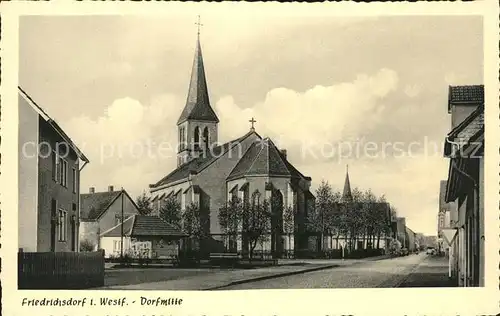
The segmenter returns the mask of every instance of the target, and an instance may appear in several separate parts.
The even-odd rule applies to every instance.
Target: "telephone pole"
[[[123,261],[123,257],[124,239],[124,230],[123,226],[124,218],[124,206],[123,195],[124,191],[122,186],[121,191],[121,245],[120,249],[121,253],[120,255],[122,263]]]

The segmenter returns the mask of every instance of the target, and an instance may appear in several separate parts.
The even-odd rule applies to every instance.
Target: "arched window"
[[[200,138],[200,130],[198,126],[196,128],[195,126],[194,135],[194,145],[199,144]]]
[[[261,193],[257,190],[255,190],[252,194],[252,206],[260,205],[260,203]]]
[[[205,127],[203,133],[203,139],[205,148],[208,148],[209,142],[209,132],[208,127]]]

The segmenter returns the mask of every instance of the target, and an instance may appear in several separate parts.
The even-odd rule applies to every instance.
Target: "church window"
[[[205,127],[203,133],[203,139],[205,148],[208,148],[209,144],[209,132],[208,127]]]
[[[199,143],[200,139],[200,131],[199,127],[195,127],[194,134],[194,144],[197,145]]]
[[[179,131],[179,144],[180,150],[181,150],[185,149],[186,145],[186,142],[185,127],[181,127]]]
[[[252,204],[255,205],[260,205],[260,203],[261,193],[257,190],[253,192],[252,197]]]

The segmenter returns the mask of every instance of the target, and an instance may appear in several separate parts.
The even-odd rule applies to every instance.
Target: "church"
[[[242,251],[244,246],[241,241],[234,241],[224,235],[218,220],[218,212],[234,195],[245,201],[256,196],[261,196],[266,199],[278,198],[284,207],[293,207],[296,211],[295,219],[299,232],[304,230],[303,222],[307,209],[314,206],[315,200],[314,195],[310,192],[311,178],[304,175],[288,161],[286,150],[278,148],[271,139],[261,137],[254,128],[255,119],[250,119],[251,125],[247,133],[238,138],[222,144],[218,142],[218,131],[219,119],[210,102],[199,35],[198,35],[186,103],[177,122],[178,142],[177,167],[154,184],[148,185],[156,215],[167,198],[175,198],[184,210],[190,203],[196,203],[207,219],[206,231],[209,238],[200,244],[205,253],[227,251]],[[257,246],[256,250],[277,254],[296,249],[304,249],[308,247],[308,241],[305,234],[297,233],[293,236],[286,235],[275,229],[270,233],[271,238]]]

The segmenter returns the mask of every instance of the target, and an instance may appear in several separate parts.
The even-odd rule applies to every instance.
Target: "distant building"
[[[80,172],[89,161],[57,123],[24,91],[19,86],[18,91],[19,115],[19,180],[18,247],[25,252],[77,252],[79,248],[79,202]]]
[[[402,247],[406,247],[404,246],[407,245],[406,222],[406,218],[404,217],[397,217],[396,222],[396,239],[401,243]]]
[[[406,227],[406,242],[405,246],[408,250],[410,252],[414,252],[417,248],[416,237],[416,233],[408,227]]]
[[[485,269],[484,236],[484,85],[473,85],[469,86],[453,86],[449,88],[448,111],[451,115],[451,125],[452,129],[445,138],[444,156],[450,160],[444,203],[455,202],[457,209],[457,224],[450,228],[451,232],[448,237],[452,245],[450,249],[453,259],[451,269],[460,286],[484,286]]]
[[[80,226],[80,237],[81,241],[93,246],[93,249],[96,250],[101,248],[99,235],[104,232],[119,224],[124,220],[134,215],[138,215],[139,211],[137,205],[125,190],[114,190],[114,186],[109,186],[107,191],[101,192],[96,192],[94,187],[89,188],[89,193],[81,194],[80,217],[81,217]]]

